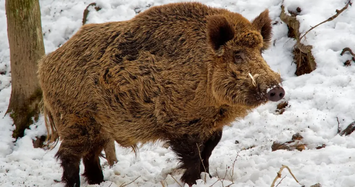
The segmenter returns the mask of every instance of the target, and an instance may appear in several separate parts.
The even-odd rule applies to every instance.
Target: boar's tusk
[[[256,85],[257,87],[256,82],[253,76],[249,73],[248,74],[252,80],[252,84],[256,87]]]

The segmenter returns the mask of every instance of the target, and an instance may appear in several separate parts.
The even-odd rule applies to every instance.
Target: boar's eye
[[[234,53],[234,57],[235,63],[236,63],[239,64],[237,63],[242,63],[244,58],[243,59],[244,53],[243,55],[242,51],[235,51]]]

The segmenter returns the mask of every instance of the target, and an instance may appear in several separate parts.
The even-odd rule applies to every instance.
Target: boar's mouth
[[[248,73],[249,78],[250,77],[252,84],[253,85],[255,89],[251,89],[250,92],[251,97],[249,97],[246,101],[247,104],[252,105],[256,105],[264,103],[268,101],[272,101],[275,102],[280,100],[285,96],[285,92],[281,85],[279,84],[274,84],[265,90],[260,90],[260,88],[257,83],[255,79],[260,75],[256,74],[253,76],[252,74]]]
[[[255,90],[250,90],[249,93],[250,98],[249,96],[246,100],[245,103],[250,106],[255,106],[259,105],[263,103],[266,103],[268,99],[267,100],[266,94],[264,94],[260,92],[255,92]]]

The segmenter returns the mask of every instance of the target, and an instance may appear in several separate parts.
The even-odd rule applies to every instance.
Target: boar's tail
[[[55,125],[52,114],[44,104],[43,106],[43,112],[45,121],[45,125],[47,130],[47,137],[46,142],[50,149],[52,149],[57,145],[59,138],[59,136],[56,128]]]

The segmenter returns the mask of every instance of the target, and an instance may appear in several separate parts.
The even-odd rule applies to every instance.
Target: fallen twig
[[[277,187],[281,184],[281,183],[286,177],[285,175],[278,183],[276,186]]]
[[[129,185],[130,184],[131,184],[137,180],[137,179],[141,177],[139,176],[130,182],[126,184],[125,183],[121,185],[120,186],[120,187],[124,187]]]
[[[163,181],[160,181],[160,182],[162,186],[163,187],[165,187],[165,185]]]
[[[289,172],[297,183],[301,185],[294,175],[293,174],[289,167],[285,165],[282,165],[282,166],[279,171],[278,173],[277,171],[277,175],[273,181],[273,184],[272,182],[271,187],[274,187],[275,185],[275,181],[276,183],[277,179],[281,178],[281,173],[285,167],[286,168],[287,168]]]
[[[208,187],[213,187],[219,180],[220,182],[220,179],[218,179]]]
[[[181,187],[183,187],[183,185],[178,182],[172,175],[170,175],[177,184]]]

